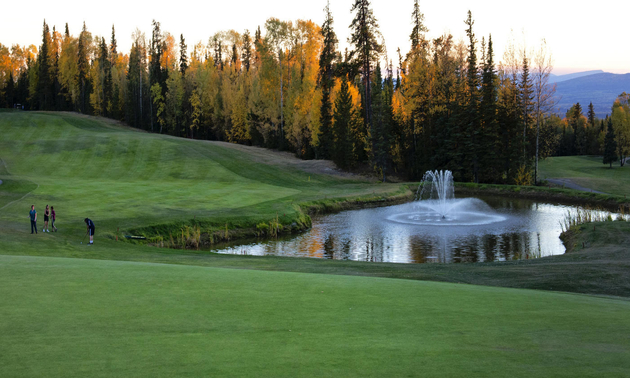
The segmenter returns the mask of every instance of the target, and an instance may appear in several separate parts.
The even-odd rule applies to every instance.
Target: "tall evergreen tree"
[[[242,38],[243,40],[242,55],[241,59],[246,72],[249,72],[252,61],[253,54],[252,49],[252,43],[250,34],[249,30],[245,30]]]
[[[479,90],[480,86],[479,73],[477,63],[476,39],[473,30],[474,23],[471,11],[468,11],[468,16],[465,23],[468,27],[466,31],[469,40],[466,79],[467,77],[467,103],[464,130],[466,136],[465,153],[465,161],[461,162],[464,169],[463,176],[467,176],[465,171],[468,167],[472,168],[472,177],[475,182],[479,182],[479,157],[482,152],[480,148],[481,131],[479,114],[480,96]]]
[[[533,111],[533,100],[534,96],[533,91],[533,85],[530,76],[529,63],[529,59],[526,52],[523,57],[520,85],[520,96],[523,127],[522,146],[522,166],[526,166],[528,163],[528,156],[527,152],[528,146],[528,131],[532,123]]]
[[[16,103],[15,98],[15,81],[12,70],[9,73],[9,75],[5,90],[4,89],[5,103],[8,108],[13,108],[15,103]]]
[[[82,30],[79,36],[77,54],[78,63],[77,82],[79,87],[78,108],[81,113],[89,114],[89,101],[88,101],[91,90],[89,78],[89,73],[90,67],[88,59],[88,35],[87,28],[84,21]]]
[[[102,114],[106,116],[110,116],[112,97],[113,88],[112,77],[112,72],[111,61],[109,55],[109,49],[106,43],[104,38],[102,36],[100,46],[99,66],[101,70],[102,80],[102,104],[101,108]]]
[[[372,157],[373,162],[377,170],[382,175],[382,181],[385,182],[389,163],[390,123],[391,121],[391,102],[390,97],[386,94],[387,89],[384,85],[380,64],[377,64],[374,74],[372,86],[373,119],[371,123]],[[391,79],[392,78],[388,78],[388,83]]]
[[[337,47],[338,41],[335,33],[333,29],[333,22],[332,14],[330,10],[330,1],[325,8],[326,17],[321,29],[321,33],[323,37],[323,47],[320,55],[319,66],[319,79],[322,92],[322,97],[320,109],[319,151],[319,157],[326,159],[331,158],[331,150],[333,138],[332,131],[332,120],[333,116],[331,96],[332,89],[334,85],[334,69],[333,65],[337,54]]]
[[[51,63],[50,59],[51,41],[50,30],[44,19],[42,37],[42,41],[37,58],[38,75],[37,78],[37,91],[38,109],[43,110],[48,110],[52,108],[53,96],[52,90],[53,88],[53,84],[51,78]]]
[[[379,57],[383,50],[383,46],[378,42],[378,37],[380,37],[379,26],[371,8],[369,0],[355,0],[350,12],[356,12],[355,17],[350,25],[351,31],[350,42],[354,45],[354,49],[351,53],[356,69],[360,71],[362,82],[362,103],[364,115],[364,129],[367,130],[371,127],[372,117],[372,97],[371,92],[372,74],[372,67],[374,63],[378,61]]]
[[[112,27],[112,31],[111,35],[109,51],[110,61],[112,67],[116,65],[118,55],[117,48],[117,42],[115,34],[115,28],[113,24]]]
[[[588,118],[589,127],[593,128],[593,130],[596,126],[596,121],[595,123],[596,115],[594,109],[593,103],[591,101],[588,107],[587,120]]]
[[[343,76],[340,90],[335,101],[335,108],[333,116],[334,144],[332,144],[332,157],[337,166],[343,169],[349,169],[354,163],[354,147],[352,141],[352,134],[353,106],[352,99],[349,88],[348,82],[345,76]]]
[[[188,67],[187,48],[183,34],[180,34],[179,53],[180,51],[179,66],[179,70],[182,75],[182,76],[186,74],[185,73]]]
[[[60,48],[61,42],[59,37],[59,33],[56,32],[56,28],[53,26],[51,38],[52,42],[51,71],[50,69],[51,83],[51,88],[52,102],[51,107],[58,111],[67,110],[65,104],[65,97],[62,92],[62,88],[59,77],[59,68]]]
[[[482,132],[481,145],[481,159],[482,171],[484,174],[483,181],[499,182],[501,176],[499,152],[501,147],[499,141],[499,129],[497,117],[497,109],[498,93],[496,85],[497,79],[494,63],[494,53],[493,49],[492,36],[490,35],[488,40],[488,44],[483,63],[481,90],[481,105],[480,103]]]
[[[603,164],[609,164],[612,170],[612,163],[616,162],[618,159],[616,151],[617,151],[617,144],[615,138],[615,132],[613,127],[612,118],[609,118],[608,123],[605,139],[604,149]]]
[[[578,155],[583,155],[587,154],[588,142],[588,136],[585,122],[583,116],[583,110],[581,104],[578,102],[568,111],[567,118],[569,124],[572,128],[574,132],[575,138],[574,143],[574,147],[573,151]]]
[[[427,27],[424,24],[424,14],[420,11],[419,0],[414,0],[414,9],[412,13],[412,17],[413,27],[412,32],[410,36],[411,43],[411,47],[412,51],[417,49],[424,38],[423,34],[429,31]]]
[[[153,27],[151,43],[149,53],[150,58],[149,67],[149,84],[151,96],[150,107],[150,119],[151,131],[153,131],[155,122],[160,123],[160,131],[164,122],[158,122],[158,110],[162,107],[166,92],[166,81],[168,74],[167,69],[162,67],[162,59],[165,48],[165,42],[161,30],[161,24],[153,19]]]

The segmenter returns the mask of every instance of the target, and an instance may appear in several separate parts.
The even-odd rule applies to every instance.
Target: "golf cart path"
[[[557,178],[555,179],[547,179],[550,183],[558,185],[563,186],[566,188],[576,190],[601,194],[609,194],[607,193],[595,190],[581,186],[566,178]]]

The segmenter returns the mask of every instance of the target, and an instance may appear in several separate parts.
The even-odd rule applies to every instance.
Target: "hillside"
[[[15,112],[0,112],[0,157],[5,164],[0,170],[0,178],[5,182],[0,189],[0,228],[25,233],[28,228],[13,222],[23,217],[29,204],[36,204],[36,210],[43,213],[46,204],[55,206],[61,228],[83,229],[83,218],[89,217],[96,222],[102,235],[140,227],[200,222],[208,226],[250,226],[279,217],[281,224],[297,223],[302,215],[296,203],[335,197],[378,195],[398,190],[398,185],[374,185],[363,180],[336,174],[333,165],[320,161],[304,162],[288,154],[225,143],[191,140],[141,132],[117,124],[110,120],[69,113]],[[27,202],[10,202],[30,192]],[[16,191],[3,193],[11,188]]]
[[[599,73],[586,76],[575,78],[557,83],[557,87],[556,94],[559,99],[557,107],[559,116],[564,116],[567,110],[574,104],[578,102],[582,105],[585,115],[589,102],[593,103],[595,112],[597,117],[603,118],[610,113],[612,104],[619,94],[626,92],[630,92],[630,74]]]

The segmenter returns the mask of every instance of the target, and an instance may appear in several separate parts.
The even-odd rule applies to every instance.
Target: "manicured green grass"
[[[588,188],[615,195],[626,196],[630,195],[630,169],[626,166],[620,167],[618,162],[614,164],[611,170],[608,165],[602,164],[602,158],[590,156],[572,156],[568,157],[554,157],[548,158],[541,162],[539,166],[541,178],[567,178],[579,185]]]
[[[3,112],[0,116],[0,157],[3,161],[0,179],[21,181],[24,189],[29,184],[38,187],[23,201],[9,205],[0,212],[0,221],[11,222],[24,221],[30,204],[35,204],[41,218],[46,203],[55,206],[60,228],[75,232],[83,227],[83,218],[88,217],[94,220],[100,235],[114,235],[117,229],[126,230],[156,225],[196,221],[224,227],[225,223],[254,224],[279,216],[281,223],[290,225],[299,215],[297,203],[334,197],[377,196],[401,190],[398,185],[375,185],[365,182],[304,172],[292,167],[279,168],[271,164],[260,163],[256,156],[243,153],[226,145],[168,137],[139,132],[118,126],[107,120],[67,113]],[[2,185],[0,189],[0,204],[21,194],[24,190]],[[25,232],[29,223],[24,222]]]
[[[450,266],[364,263],[269,257],[227,256],[187,250],[163,249],[113,240],[116,231],[194,221],[217,225],[254,224],[277,217],[289,223],[300,214],[299,203],[316,203],[342,197],[382,197],[400,191],[400,186],[378,184],[304,172],[292,166],[261,162],[256,155],[215,143],[179,139],[138,132],[98,119],[73,114],[17,112],[1,112],[0,117],[0,249],[0,376],[97,376],[329,376],[576,377],[623,376],[630,368],[629,301],[581,295],[417,281],[431,280],[630,296],[630,286],[620,283],[618,292],[596,280],[609,273],[609,281],[626,280],[627,253],[616,251],[599,260],[577,253],[538,261]],[[56,206],[59,232],[31,235],[27,215],[30,204],[36,204],[41,228],[45,203]],[[80,245],[86,215],[97,223],[96,246]]]
[[[630,331],[630,302],[578,295],[387,279],[250,271],[181,266],[68,259],[0,256],[0,376],[94,377],[117,376],[254,376],[303,377],[319,376],[534,377],[623,377],[630,368],[630,349],[627,338]]]

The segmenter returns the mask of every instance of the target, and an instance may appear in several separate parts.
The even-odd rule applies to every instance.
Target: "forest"
[[[551,155],[604,155],[604,165],[619,161],[622,166],[630,151],[630,96],[623,92],[612,106],[611,116],[600,120],[590,104],[585,110],[578,102],[559,117],[554,85],[548,83],[554,60],[543,39],[537,49],[528,49],[511,42],[500,61],[495,58],[491,34],[478,38],[474,32],[474,21],[470,10],[462,24],[467,38],[457,41],[450,33],[430,40],[418,0],[410,4],[409,53],[389,55],[369,0],[353,0],[350,48],[340,52],[329,5],[324,10],[325,20],[321,26],[309,20],[284,21],[270,17],[262,27],[240,32],[232,30],[215,33],[206,41],[189,46],[183,35],[175,37],[153,20],[150,36],[136,28],[129,53],[119,52],[114,25],[110,37],[93,35],[85,24],[76,36],[66,26],[62,32],[43,21],[41,45],[0,47],[0,107],[48,111],[72,111],[115,119],[142,130],[188,138],[217,140],[289,151],[304,159],[332,159],[340,169],[375,174],[384,181],[391,179],[419,180],[426,170],[450,169],[458,181],[525,185],[538,183],[537,162]]]

